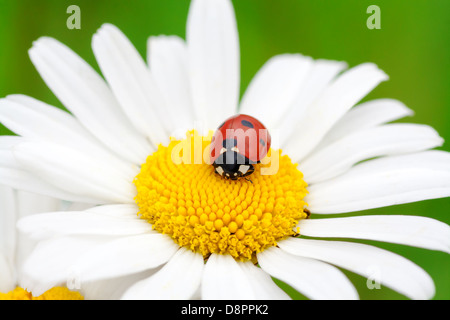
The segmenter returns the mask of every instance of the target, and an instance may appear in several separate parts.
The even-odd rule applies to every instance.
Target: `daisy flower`
[[[380,99],[358,104],[378,84],[388,79],[387,75],[371,62],[348,69],[344,62],[313,59],[299,54],[286,54],[273,57],[262,66],[239,101],[240,75],[239,42],[234,12],[230,0],[193,0],[189,10],[186,41],[176,36],[151,37],[148,42],[147,65],[122,32],[112,25],[104,24],[92,39],[93,51],[104,78],[65,45],[49,37],[39,38],[30,49],[30,58],[45,82],[70,113],[23,95],[8,96],[0,101],[0,121],[20,136],[1,138],[0,181],[15,188],[39,193],[65,200],[93,204],[91,209],[33,215],[19,220],[18,228],[38,243],[24,265],[20,285],[36,295],[65,282],[74,270],[79,277],[82,293],[86,298],[139,299],[288,299],[288,295],[275,284],[273,278],[281,280],[311,299],[358,299],[358,293],[341,268],[372,279],[412,299],[432,299],[435,289],[431,277],[421,268],[406,258],[375,246],[335,238],[375,240],[450,252],[450,229],[448,225],[426,217],[395,215],[368,215],[315,219],[322,214],[336,214],[450,196],[450,153],[430,149],[442,146],[443,140],[431,126],[390,122],[411,115],[412,111],[395,99]],[[212,136],[207,133],[236,113],[248,114],[260,120],[274,136],[269,163],[257,164],[250,180],[227,181],[214,173],[214,168],[195,153],[195,146],[200,147],[200,154],[207,153]],[[262,174],[274,164],[278,165],[275,173]]]
[[[26,258],[33,249],[33,242],[18,233],[15,226],[18,219],[32,214],[44,212],[60,210],[69,204],[50,197],[35,194],[23,191],[14,190],[6,186],[0,186],[0,300],[79,300],[83,298],[78,292],[68,290],[67,287],[55,287],[51,288],[39,296],[34,296],[29,292],[18,286],[22,276],[20,270]],[[74,209],[73,205],[69,205]]]

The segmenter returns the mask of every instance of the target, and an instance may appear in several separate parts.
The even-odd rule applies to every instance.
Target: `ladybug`
[[[266,156],[271,144],[271,138],[269,133],[265,126],[258,120],[252,116],[241,114],[237,114],[227,119],[223,124],[219,126],[212,138],[211,145],[211,162],[215,169],[215,173],[226,179],[235,180],[246,177],[254,172],[254,164],[258,163]]]

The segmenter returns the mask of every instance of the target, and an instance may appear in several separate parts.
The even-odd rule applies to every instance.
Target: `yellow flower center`
[[[139,208],[139,216],[152,224],[154,230],[171,236],[178,245],[189,248],[193,251],[201,253],[205,259],[212,253],[229,254],[238,260],[255,260],[256,254],[269,247],[277,245],[277,241],[297,234],[299,230],[293,230],[300,219],[307,218],[306,204],[303,199],[307,192],[302,174],[286,155],[281,155],[281,151],[270,150],[266,158],[255,165],[255,171],[247,179],[233,180],[226,180],[214,172],[214,168],[209,162],[209,148],[212,133],[206,137],[199,136],[196,131],[187,132],[187,139],[180,141],[172,139],[168,147],[160,145],[157,151],[148,157],[134,181],[137,188],[136,202]]]
[[[0,300],[84,300],[83,296],[78,292],[74,291],[71,291],[65,287],[55,287],[47,291],[41,295],[36,297],[32,296],[32,294],[24,289],[19,287],[18,287],[13,290],[7,293],[0,293]]]

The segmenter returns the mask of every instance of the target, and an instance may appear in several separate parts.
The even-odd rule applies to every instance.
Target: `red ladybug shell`
[[[263,124],[255,118],[251,116],[242,114],[238,114],[227,119],[216,131],[212,139],[211,146],[211,164],[215,161],[220,154],[220,150],[224,147],[224,140],[229,139],[235,139],[235,145],[241,154],[247,158],[253,163],[257,163],[266,156],[271,144],[271,138],[269,132]]]

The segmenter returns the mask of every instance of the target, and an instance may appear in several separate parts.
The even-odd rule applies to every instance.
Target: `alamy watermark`
[[[79,271],[75,266],[71,266],[67,271],[67,275],[66,286],[69,290],[80,290],[81,288],[81,276]]]
[[[367,272],[368,276],[366,282],[366,284],[367,288],[371,290],[376,289],[381,289],[381,274],[382,274],[381,270],[378,266],[372,265],[367,268]]]
[[[367,8],[366,13],[371,15],[367,18],[366,24],[368,29],[381,29],[381,10],[379,6],[375,5],[371,5]]]
[[[269,134],[266,129],[260,129],[257,131],[253,129],[248,129],[244,131],[241,129],[227,129],[224,137],[219,130],[216,132],[215,136],[211,138],[199,135],[193,135],[187,139],[180,141],[172,150],[171,159],[174,164],[212,164],[212,156],[222,153],[222,149],[236,151],[243,155],[248,155],[250,159],[258,159],[262,165],[260,169],[261,175],[272,175],[277,173],[279,168],[279,153],[277,150],[269,152],[265,149],[260,148],[260,139],[265,140]],[[270,132],[272,146],[277,140],[277,132]],[[245,158],[237,158],[236,164],[245,164]],[[211,147],[203,148],[204,142],[209,143]],[[227,162],[228,156],[220,159],[221,160]],[[229,145],[229,141],[233,141],[234,145]],[[221,143],[225,141],[225,146]],[[235,145],[240,148],[235,149]]]
[[[75,5],[71,5],[67,7],[66,13],[71,15],[67,18],[66,24],[67,28],[72,30],[73,29],[81,29],[81,10],[79,6]]]

